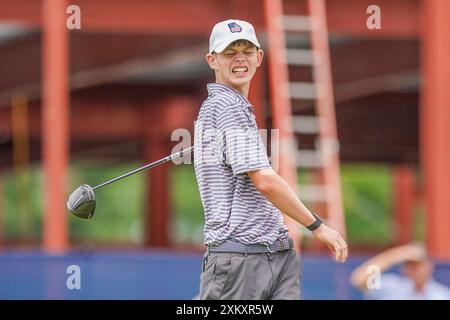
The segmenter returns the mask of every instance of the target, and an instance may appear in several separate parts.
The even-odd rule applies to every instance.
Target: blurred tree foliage
[[[21,186],[19,181],[12,171],[2,176],[3,190],[3,198],[0,202],[3,206],[0,210],[2,222],[0,224],[2,227],[3,237],[7,240],[20,238],[21,241],[32,242],[40,241],[40,236],[42,224],[41,214],[42,210],[42,172],[33,168],[27,172],[28,176],[28,184]],[[20,207],[20,202],[27,202],[26,208],[30,211],[24,213],[26,219],[27,219],[29,227],[27,230],[23,230],[19,224]],[[28,192],[21,193],[25,187]]]
[[[392,173],[390,167],[378,165],[354,165],[347,164],[342,166],[342,187],[348,236],[351,243],[365,245],[388,245],[393,241],[392,227],[390,219],[392,208]],[[69,215],[70,237],[74,242],[83,244],[98,243],[142,243],[145,202],[145,173],[132,176],[96,192],[97,204],[95,216],[90,220],[82,220]],[[193,167],[188,165],[172,166],[171,177],[173,187],[171,193],[173,214],[172,219],[172,240],[178,243],[201,243],[203,235],[203,211],[197,186]],[[29,217],[32,227],[27,235],[20,234],[16,215],[16,204],[20,201],[27,201],[17,193],[17,185],[13,174],[3,175],[4,187],[3,212],[4,238],[12,240],[25,240],[40,241],[42,224],[42,171],[38,168],[33,168],[30,176]],[[70,170],[70,185],[68,193],[85,182],[92,186],[134,169],[142,164],[136,162],[113,166],[105,166],[82,163],[73,164]],[[416,227],[416,234],[421,234],[421,229]]]
[[[372,244],[385,245],[392,243],[393,239],[393,233],[391,217],[392,215],[392,171],[390,167],[378,165],[343,165],[341,171],[341,180],[347,231],[349,242],[355,244],[368,245]]]
[[[69,216],[71,238],[80,243],[90,243],[94,241],[105,243],[109,242],[118,243],[130,242],[141,243],[143,239],[143,232],[142,228],[143,222],[144,200],[144,174],[136,174],[100,189],[96,190],[96,208],[94,217],[90,220],[79,219],[73,216]],[[94,186],[108,180],[116,177],[126,172],[133,170],[143,164],[135,162],[116,166],[96,167],[81,164],[74,167],[71,171],[71,187],[69,193],[80,185],[85,183]]]
[[[94,217],[90,220],[78,219],[68,213],[69,231],[71,239],[79,243],[104,242],[131,242],[140,243],[142,236],[141,226],[142,222],[144,182],[142,175],[136,175],[111,185],[104,189],[99,189],[96,193],[97,205]],[[41,168],[31,168],[30,172],[29,197],[19,194],[18,182],[13,173],[4,176],[3,223],[5,241],[20,242],[39,242],[41,238],[43,202],[42,196],[43,192],[43,177]],[[69,187],[67,191],[68,196],[79,185],[86,183],[92,186],[110,179],[138,167],[138,162],[115,166],[98,166],[90,164],[76,163],[71,168],[69,174]],[[28,201],[29,212],[27,216],[32,225],[27,235],[20,232],[17,215],[19,201]]]

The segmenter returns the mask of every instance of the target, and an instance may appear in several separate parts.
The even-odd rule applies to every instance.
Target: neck
[[[414,286],[415,291],[421,293],[419,292],[423,292],[425,288],[425,284],[421,284],[415,283]]]
[[[246,98],[248,98],[250,83],[247,83],[243,85],[239,86],[235,86],[231,84],[220,80],[221,79],[216,79],[216,83],[224,85],[234,89],[235,90],[239,93]]]

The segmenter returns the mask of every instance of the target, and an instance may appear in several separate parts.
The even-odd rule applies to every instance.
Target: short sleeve
[[[256,124],[253,113],[244,106],[238,105],[232,105],[219,114],[217,127],[219,135],[222,140],[221,146],[225,157],[225,162],[231,166],[234,175],[242,174],[260,169],[271,167],[267,156],[267,152]]]

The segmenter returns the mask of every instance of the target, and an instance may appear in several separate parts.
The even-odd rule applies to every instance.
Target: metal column
[[[66,26],[66,2],[62,0],[43,0],[42,5],[43,47],[42,57],[43,69],[42,135],[42,156],[44,175],[44,196],[43,249],[49,252],[58,252],[65,251],[68,247],[67,214],[65,205],[66,199],[66,177],[68,162],[69,144],[68,99],[69,101],[68,86],[68,38]]]
[[[424,83],[422,88],[421,119],[421,159],[425,174],[425,197],[427,217],[427,241],[428,247],[434,257],[444,259],[450,259],[450,235],[449,231],[450,223],[450,198],[448,194],[448,187],[450,179],[450,168],[449,164],[450,154],[450,128],[449,124],[450,116],[450,92],[449,88],[450,80],[450,61],[449,57],[450,47],[449,35],[450,31],[450,21],[447,16],[450,11],[450,0],[427,0],[423,1],[424,22],[425,30],[422,36],[423,69]]]
[[[295,191],[297,188],[297,182],[295,161],[293,152],[294,144],[294,139],[291,118],[291,105],[289,97],[286,93],[289,80],[288,71],[286,62],[285,41],[282,23],[283,10],[281,0],[276,1],[272,0],[264,0],[264,11],[269,47],[268,59],[269,83],[273,123],[273,129],[279,129],[280,148],[279,146],[279,173]],[[300,243],[298,225],[294,220],[285,215],[285,222],[289,230],[291,236],[296,243],[296,248],[300,250]]]
[[[395,223],[394,227],[395,233],[395,239],[398,244],[405,244],[409,242],[413,239],[412,233],[413,229],[413,213],[415,201],[415,196],[416,192],[415,187],[415,177],[412,168],[406,165],[402,165],[394,168],[394,207]]]

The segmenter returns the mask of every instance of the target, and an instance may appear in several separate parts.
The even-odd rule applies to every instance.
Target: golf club
[[[194,150],[194,146],[188,148],[146,165],[124,174],[120,176],[102,183],[93,187],[87,184],[83,184],[72,192],[67,203],[67,207],[69,212],[82,219],[89,219],[93,217],[95,211],[96,203],[95,193],[94,191],[125,178],[142,171],[153,168],[157,166],[190,153]]]

